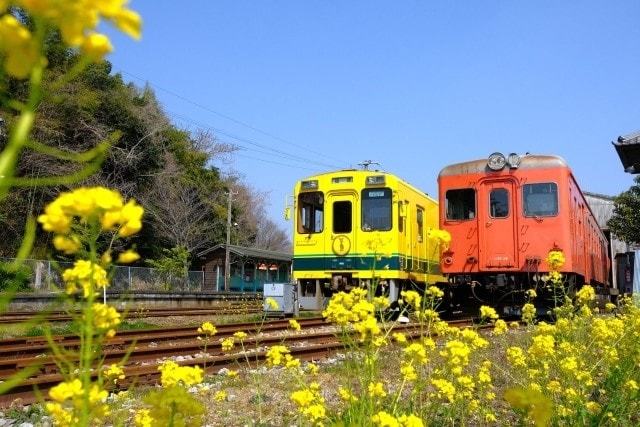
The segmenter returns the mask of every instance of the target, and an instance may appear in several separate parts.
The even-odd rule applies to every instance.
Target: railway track
[[[135,319],[155,317],[184,316],[204,316],[219,315],[248,314],[261,312],[263,310],[261,305],[255,304],[231,304],[231,305],[219,307],[204,307],[160,309],[156,308],[139,310],[119,311],[123,318],[130,319]],[[36,319],[40,322],[44,321],[51,322],[64,322],[73,320],[74,316],[66,312],[60,311],[53,311],[40,313],[21,311],[13,311],[0,314],[0,324],[9,324],[26,322]],[[80,313],[75,313],[76,317]]]
[[[247,361],[253,366],[264,362],[268,346],[283,343],[290,348],[292,356],[305,360],[319,360],[344,348],[333,327],[320,318],[298,319],[304,331],[284,335],[276,332],[288,329],[288,321],[265,322],[258,335],[255,324],[220,325],[216,335],[210,342],[205,355],[203,351],[203,343],[195,339],[197,335],[192,327],[190,335],[185,327],[162,331],[132,331],[119,342],[115,338],[107,343],[103,352],[106,364],[119,362],[125,354],[129,353],[125,369],[126,380],[118,386],[124,389],[136,385],[153,385],[159,380],[158,363],[166,357],[184,356],[178,363],[183,366],[205,366],[208,374],[216,373],[225,368],[237,368],[240,363],[245,368]],[[20,398],[23,405],[38,401],[37,395],[46,396],[46,392],[64,379],[57,369],[55,362],[51,356],[42,352],[37,355],[25,356],[28,346],[46,350],[45,337],[37,337],[40,341],[33,341],[33,337],[0,341],[0,381],[25,368],[31,367],[36,371],[8,394],[0,396],[0,407],[5,407]],[[217,340],[231,335],[238,331],[243,331],[251,334],[243,341],[244,352],[238,351],[223,353]],[[403,331],[410,340],[420,335],[420,331],[412,324],[394,326],[394,331]],[[64,335],[58,341],[67,348],[77,348],[78,341]],[[466,327],[472,324],[472,320],[456,320],[448,323],[458,327]],[[138,345],[141,341],[149,344]],[[125,347],[134,345],[133,349]]]

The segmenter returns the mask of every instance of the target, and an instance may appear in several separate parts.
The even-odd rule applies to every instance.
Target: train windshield
[[[301,193],[298,198],[298,225],[297,227],[298,233],[304,234],[313,233],[320,233],[323,229],[324,200],[322,192],[310,192],[306,193]]]
[[[450,220],[459,220],[474,219],[476,215],[476,205],[475,190],[471,188],[464,189],[448,190],[446,193],[446,217]]]
[[[523,192],[524,212],[525,216],[534,216],[538,217],[547,216],[555,216],[558,212],[558,204],[557,185],[554,183],[539,183],[535,184],[527,184],[523,185]]]
[[[374,189],[366,189],[362,191],[362,231],[387,231],[392,229],[392,203],[391,190],[388,188],[378,188]]]

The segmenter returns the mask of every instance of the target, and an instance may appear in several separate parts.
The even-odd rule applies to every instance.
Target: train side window
[[[403,202],[398,202],[398,230],[400,233],[404,233],[404,221],[405,219],[403,215],[403,210],[407,208],[403,205]]]
[[[527,184],[523,185],[523,190],[524,212],[525,216],[533,216],[537,217],[554,216],[558,214],[558,203],[557,184],[553,183],[537,183],[535,184]]]
[[[416,217],[417,221],[417,229],[418,241],[422,241],[424,236],[424,209],[420,207],[417,207]]]
[[[349,201],[338,201],[333,203],[333,233],[350,233],[352,230],[352,203]]]
[[[490,196],[490,216],[493,218],[503,218],[508,217],[509,213],[509,193],[507,189],[501,188],[491,189]]]
[[[310,192],[308,193],[301,193],[298,198],[298,204],[299,208],[298,215],[298,233],[304,234],[313,233],[319,233],[323,231],[324,211],[323,213],[324,206],[323,204],[324,200],[322,192]]]
[[[450,220],[459,220],[474,219],[476,215],[476,209],[475,190],[471,188],[464,189],[448,190],[446,193],[446,217]]]
[[[389,231],[392,227],[392,193],[390,188],[377,188],[375,189],[366,189],[362,191],[362,231]]]

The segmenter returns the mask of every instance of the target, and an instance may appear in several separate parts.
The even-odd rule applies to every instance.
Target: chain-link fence
[[[129,290],[136,291],[199,291],[203,289],[204,271],[189,271],[186,277],[166,273],[157,269],[144,267],[114,266],[110,272],[111,276],[111,284],[108,290],[121,291]],[[55,291],[62,287],[61,271],[72,266],[72,263],[43,260],[24,260],[23,265],[31,271],[31,289],[38,291]],[[9,262],[14,260],[9,258],[0,258],[0,261]]]

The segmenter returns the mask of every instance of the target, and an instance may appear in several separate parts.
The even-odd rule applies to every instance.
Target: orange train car
[[[565,284],[575,289],[586,283],[595,285],[599,293],[608,294],[610,262],[608,258],[608,242],[599,227],[567,163],[559,156],[510,154],[507,158],[500,153],[494,153],[489,158],[450,165],[439,173],[440,226],[452,235],[451,245],[441,258],[442,271],[448,278],[450,289],[456,293],[453,301],[470,300],[499,307],[507,314],[512,308],[516,312],[525,300],[525,291],[535,289],[541,301],[553,297],[545,292],[545,274],[550,270],[545,260],[550,250],[561,250],[567,260],[561,270],[565,277]]]

